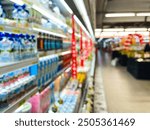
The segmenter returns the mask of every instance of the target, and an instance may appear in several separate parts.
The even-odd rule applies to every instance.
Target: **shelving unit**
[[[8,63],[0,63],[0,75],[10,72],[14,70],[18,70],[17,69],[29,66],[33,65],[38,63],[38,58],[33,58],[29,59],[16,62]]]
[[[86,96],[88,87],[88,83],[86,81],[86,83],[83,94],[79,102],[80,102],[79,108],[77,112],[80,113],[81,113],[81,110],[83,106]]]
[[[38,55],[34,58],[28,59],[15,62],[4,63],[0,63],[0,75],[3,75],[7,73],[12,72],[19,69],[34,65],[38,65],[40,58],[52,55],[56,55],[62,57],[60,56],[67,54],[72,53],[70,45],[72,41],[71,42],[72,31],[70,34],[69,30],[73,31],[71,30],[73,29],[66,24],[67,22],[65,18],[60,16],[56,13],[55,13],[51,10],[45,7],[46,5],[43,6],[38,0],[22,0],[20,1],[27,5],[26,6],[33,10],[31,12],[34,10],[35,19],[33,20],[32,17],[30,18],[32,19],[29,23],[25,24],[27,21],[25,20],[22,24],[20,20],[11,20],[6,18],[2,20],[4,20],[4,24],[0,24],[0,32],[6,32],[16,34],[24,34],[23,39],[26,39],[26,34],[33,35],[35,36],[36,40],[36,42],[38,42],[38,38],[40,39],[41,37],[45,40],[49,42],[49,40],[51,44],[47,43],[44,41],[44,49],[42,47],[38,50]],[[47,81],[43,86],[37,87],[37,85],[32,89],[30,90],[24,90],[27,92],[21,93],[23,95],[18,99],[12,103],[8,105],[9,106],[3,109],[0,109],[0,112],[4,113],[8,113],[13,112],[30,98],[38,92],[40,93],[52,83],[70,67],[71,69],[71,63],[68,65],[68,62],[70,62],[70,60],[68,57],[67,61],[64,57],[63,61],[58,62],[59,65],[63,63],[64,64],[59,67],[61,67],[66,64],[69,66],[65,67],[49,80],[48,79],[44,80]],[[42,15],[41,19],[49,20],[53,22],[57,25],[60,25],[53,28],[48,26],[46,27],[41,23],[43,22],[38,22],[38,20],[36,16],[37,14],[35,13],[38,13],[41,17]],[[87,91],[86,90],[87,84],[82,98],[80,96],[78,99],[74,112],[80,112],[80,110],[83,104],[85,97]],[[80,36],[79,31],[79,27],[75,33],[75,36],[79,38]],[[59,47],[59,42],[61,45],[62,41],[65,43],[63,47]],[[35,74],[37,81],[39,77],[39,75]],[[49,49],[45,49],[48,45],[50,45]],[[44,50],[48,50],[50,51],[41,51],[39,50]],[[69,15],[71,21],[71,16],[69,13]],[[64,49],[57,49],[59,48],[66,48]],[[43,75],[42,79],[42,80],[45,78]],[[10,100],[8,99],[7,98],[3,100]],[[38,80],[35,84],[38,84]],[[49,50],[52,49],[52,48],[56,50]],[[23,42],[21,41],[20,45]],[[42,75],[43,73],[45,73],[43,70]],[[35,22],[31,22],[32,20]],[[64,26],[66,27],[64,30]],[[5,0],[4,3],[6,4]],[[21,35],[20,38],[22,38]],[[31,38],[30,41],[31,43]]]
[[[4,24],[0,24],[0,31],[5,32],[13,33],[18,34],[22,33],[23,34],[28,34],[26,33],[30,34],[33,34],[33,31],[31,27],[30,26],[28,27],[21,27],[16,25]]]

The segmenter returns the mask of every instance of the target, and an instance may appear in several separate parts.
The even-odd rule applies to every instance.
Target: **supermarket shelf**
[[[38,25],[37,27],[34,27],[34,24],[32,28],[34,30],[32,31],[39,32],[49,34],[54,36],[63,37],[61,38],[66,38],[66,36],[62,31],[58,30],[56,30],[48,29]]]
[[[26,34],[33,34],[33,30],[29,27],[31,26],[24,28],[26,27],[20,27],[16,25],[0,24],[0,31],[3,32],[8,32],[16,34],[21,34],[19,33]]]
[[[31,97],[38,92],[38,88],[36,87],[30,91],[20,98],[20,99],[13,103],[8,106],[8,107],[1,111],[0,109],[1,114],[2,113],[10,113],[15,111],[20,105],[26,101]]]
[[[38,54],[39,52],[39,57],[44,57],[49,55],[56,54],[56,51],[55,50],[52,50],[48,51],[39,51]]]
[[[83,94],[84,95],[81,95],[80,105],[79,106],[78,113],[81,113],[84,102],[87,94],[88,84],[88,82],[86,82],[85,88]]]
[[[71,65],[69,65],[63,69],[59,72],[51,79],[44,84],[45,87],[41,87],[43,88],[47,87],[51,82],[55,81],[57,77],[61,75],[64,71],[68,69]],[[42,88],[42,90],[43,90],[43,89]]]
[[[56,54],[60,55],[65,52],[69,52],[69,50],[71,54],[71,51],[68,49],[64,49],[66,50],[58,49],[60,50],[56,50],[44,51],[39,51],[38,54],[39,52],[39,57],[44,57],[49,55]]]
[[[21,68],[33,65],[33,64],[37,64],[38,62],[38,58],[30,58],[32,59],[23,60],[18,62],[4,63],[0,63],[0,75],[13,71],[18,69]]]
[[[62,49],[58,49],[57,51],[56,49],[56,53],[58,53],[62,52]]]

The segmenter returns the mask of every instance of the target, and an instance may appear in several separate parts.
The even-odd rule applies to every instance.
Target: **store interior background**
[[[150,112],[150,0],[42,0],[2,0],[0,3],[0,58],[0,112],[11,113],[13,112],[18,113],[131,113],[135,113]],[[13,46],[8,48],[3,47],[4,39],[8,39],[6,41]]]

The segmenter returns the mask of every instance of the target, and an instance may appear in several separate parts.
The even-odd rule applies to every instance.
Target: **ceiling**
[[[150,12],[150,0],[96,0],[96,28],[115,28],[122,27],[126,28],[131,27],[150,27],[150,17],[146,17],[140,16],[141,17],[136,16],[130,17],[120,17],[122,18],[116,17],[105,17],[105,14],[108,13],[127,13],[131,12],[135,13],[142,12]]]

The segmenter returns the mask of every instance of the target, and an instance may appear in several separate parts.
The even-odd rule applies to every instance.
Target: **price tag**
[[[18,29],[13,29],[12,32],[20,34],[18,33],[20,33],[22,32]]]
[[[0,31],[4,31],[4,27],[2,26],[0,26]]]

